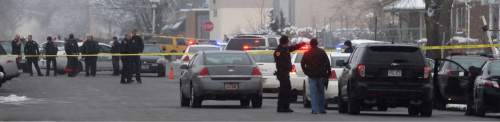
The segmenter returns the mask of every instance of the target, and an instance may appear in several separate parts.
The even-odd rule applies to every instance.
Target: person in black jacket
[[[346,40],[348,41],[344,42],[345,50],[344,48],[344,53],[353,53],[354,49],[354,48],[351,41],[350,40]]]
[[[144,47],[143,39],[139,36],[138,37],[137,32],[135,29],[132,33],[132,37],[131,38],[130,43],[128,43],[128,47],[126,48],[129,52],[130,50],[130,54],[139,54],[143,53]],[[141,57],[138,55],[134,55],[136,56],[130,56],[129,58],[131,67],[130,68],[130,75],[135,74],[136,79],[137,83],[141,84],[142,83],[141,76],[141,64],[142,66]]]
[[[19,70],[21,68],[20,61],[22,57],[21,56],[21,48],[23,43],[21,39],[20,35],[16,35],[14,40],[11,43],[12,49],[11,47],[12,51],[12,55],[17,55],[16,62],[16,64]]]
[[[26,56],[27,62],[30,68],[29,67],[29,72],[31,76],[33,76],[33,72],[31,67],[33,64],[36,70],[37,70],[38,76],[43,76],[43,75],[40,70],[38,63],[40,53],[39,48],[39,46],[37,42],[36,42],[32,39],[32,35],[29,35],[28,38],[28,40],[24,48],[24,54],[28,56]]]
[[[58,50],[59,51],[57,46],[55,44],[52,39],[53,38],[49,36],[48,38],[47,36],[47,43],[44,45],[45,55],[47,55],[46,58],[46,65],[47,67],[46,72],[46,76],[50,76],[50,70],[54,70],[54,76],[58,75],[57,74],[57,66],[56,59]],[[52,64],[53,68],[51,68],[51,66]]]
[[[70,55],[68,56],[67,57],[67,65],[65,70],[68,72],[68,76],[70,77],[74,77],[77,75],[80,70],[80,63],[77,56],[75,55],[79,55],[80,51],[77,40],[75,39],[73,34],[70,34],[68,39],[65,42],[65,49],[66,55]]]
[[[121,78],[120,83],[123,84],[131,83],[132,82],[131,77],[129,71],[130,73],[130,63],[129,56],[121,56],[120,58],[122,62],[122,67]],[[120,49],[120,54],[129,54],[129,51],[127,49],[131,40],[131,34],[126,34],[124,40],[122,42]]]
[[[120,56],[117,56],[113,55],[112,58],[113,72],[113,76],[116,76],[120,74],[119,71],[120,73]],[[113,54],[117,54],[121,53],[121,43],[119,42],[117,37],[113,37],[113,41],[111,43],[111,53]]]
[[[320,113],[324,114],[326,113],[325,108],[325,86],[328,82],[328,79],[331,73],[330,62],[326,53],[322,48],[318,48],[318,43],[317,39],[312,39],[310,42],[311,47],[304,55],[301,61],[301,67],[304,73],[308,76],[309,80],[309,87],[311,99],[312,114],[316,114]]]
[[[99,57],[95,56],[99,53],[99,43],[93,40],[93,36],[88,36],[86,41],[83,44],[82,49],[82,53],[84,56],[85,66],[86,76],[90,76],[90,75],[94,77],[96,76],[97,58]]]
[[[290,78],[289,74],[292,68],[291,58],[290,56],[290,52],[293,52],[301,47],[305,45],[305,43],[301,43],[297,45],[289,46],[289,38],[286,36],[282,36],[280,39],[280,44],[277,48],[274,53],[274,57],[276,65],[277,72],[275,73],[280,83],[278,101],[277,112],[289,113],[294,111],[290,109],[290,107],[291,87]]]

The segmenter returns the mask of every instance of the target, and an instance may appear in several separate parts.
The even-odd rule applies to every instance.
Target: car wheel
[[[255,108],[261,108],[262,106],[263,99],[262,94],[260,94],[258,95],[253,98],[252,97],[251,103],[252,101],[252,107]]]
[[[418,106],[412,105],[411,104],[408,108],[408,114],[411,116],[418,116],[419,112]]]
[[[202,103],[202,100],[198,97],[196,97],[194,92],[194,88],[191,86],[190,90],[191,98],[191,107],[194,108],[200,108]]]
[[[475,114],[474,111],[474,103],[469,103],[468,101],[465,113],[466,116],[471,116]]]
[[[244,99],[239,101],[241,102],[240,103],[241,107],[249,107],[250,103],[250,100]]]
[[[291,103],[296,102],[297,102],[298,96],[299,96],[299,92],[295,90],[293,90],[291,95],[290,96],[290,102],[293,102]]]
[[[420,108],[420,112],[421,116],[426,117],[430,117],[432,116],[433,108],[432,100],[430,100],[428,101],[423,103]]]
[[[304,108],[310,108],[311,107],[311,103],[308,99],[307,90],[306,92],[307,89],[306,88],[305,81],[303,84],[303,91],[304,89],[303,93],[302,97],[303,95],[302,99],[303,97],[303,104]]]
[[[434,94],[435,94],[434,97],[433,107],[438,110],[446,110],[446,103],[447,103],[445,99],[441,96],[443,95],[440,95],[439,91],[435,91]]]
[[[348,104],[347,107],[348,105],[348,110],[349,114],[354,115],[356,115],[360,113],[360,108],[361,110],[360,105],[360,101],[358,100],[350,100],[349,102],[348,100]]]
[[[158,72],[158,77],[165,77],[166,76],[166,72],[164,68],[162,70],[161,68]]]
[[[182,91],[182,85],[181,83],[180,91],[181,107],[189,107],[190,103],[190,99],[183,94]]]

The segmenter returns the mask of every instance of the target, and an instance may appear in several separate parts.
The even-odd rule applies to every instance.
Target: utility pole
[[[156,12],[158,5],[160,2],[160,0],[150,0],[150,1],[152,5],[152,14],[153,12],[152,19],[152,32],[150,33],[155,34],[156,32],[156,25],[157,27],[156,22]]]

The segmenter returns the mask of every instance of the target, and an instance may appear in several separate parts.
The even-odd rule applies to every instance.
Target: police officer
[[[78,60],[78,56],[74,56],[77,55],[79,55],[80,51],[76,40],[73,34],[70,34],[68,39],[65,42],[65,51],[68,56],[67,57],[67,64],[68,76],[71,77],[75,77],[79,71],[80,63]]]
[[[21,56],[21,47],[23,42],[22,41],[20,35],[16,35],[14,40],[11,43],[12,55],[18,55],[16,59],[16,63],[19,70],[21,68],[20,63],[19,63],[22,57]]]
[[[289,113],[294,111],[290,109],[291,86],[289,74],[292,68],[290,53],[296,50],[305,45],[305,43],[301,43],[297,45],[289,46],[289,38],[286,36],[282,36],[280,39],[280,44],[277,48],[274,53],[274,60],[275,58],[277,72],[275,73],[280,83],[278,101],[277,112],[284,113]]]
[[[120,58],[122,62],[122,67],[121,78],[120,83],[123,84],[131,83],[131,77],[129,71],[130,73],[130,63],[129,56],[121,56]],[[124,40],[122,42],[120,49],[120,54],[125,54],[123,55],[129,54],[129,50],[126,50],[129,48],[129,44],[131,40],[131,34],[126,34]]]
[[[86,76],[90,76],[90,75],[94,77],[96,76],[97,58],[99,57],[95,56],[99,53],[99,46],[98,42],[94,41],[92,36],[88,35],[87,40],[83,43],[82,50],[82,54],[88,56],[84,56],[85,66]]]
[[[113,72],[113,76],[115,76],[119,75],[120,69],[120,57],[118,56],[113,55],[112,58]],[[121,43],[119,42],[117,37],[113,37],[113,41],[111,43],[111,53],[113,54],[117,54],[121,52]]]
[[[344,53],[353,53],[354,49],[351,41],[349,40],[348,40],[345,42],[344,43],[345,48]]]
[[[46,76],[50,76],[50,70],[54,70],[54,76],[58,75],[57,74],[57,69],[56,56],[58,51],[59,51],[57,47],[53,41],[52,37],[48,36],[50,37],[47,37],[47,42],[44,46],[45,54],[47,55],[46,58],[46,65],[47,67],[46,72]],[[51,69],[51,64],[54,67],[52,68]]]
[[[144,47],[143,39],[138,35],[137,34],[137,30],[135,30],[132,32],[132,36],[129,44],[128,50],[132,51],[129,53],[134,54],[138,54],[143,53]],[[130,75],[135,74],[136,79],[137,83],[141,84],[142,82],[140,72],[141,74],[141,64],[142,66],[141,57],[138,55],[134,56],[130,56],[131,69],[130,70]]]
[[[37,70],[38,76],[43,76],[43,75],[40,70],[38,63],[39,57],[38,57],[40,54],[39,50],[39,46],[37,42],[36,42],[32,39],[32,35],[29,35],[28,38],[28,40],[24,48],[24,54],[28,55],[27,56],[27,61],[29,68],[30,66],[29,71],[30,75],[33,76],[33,72],[31,67],[33,64],[36,70]]]

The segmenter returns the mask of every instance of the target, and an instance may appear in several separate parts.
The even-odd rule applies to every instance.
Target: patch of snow
[[[20,96],[12,94],[8,96],[0,96],[0,104],[10,104],[17,105],[38,103],[42,101],[44,100],[42,100],[29,98],[25,96]]]

